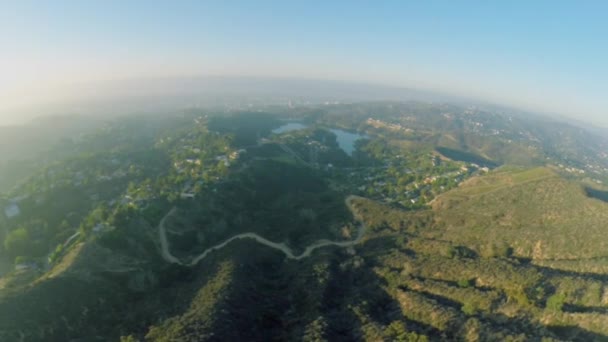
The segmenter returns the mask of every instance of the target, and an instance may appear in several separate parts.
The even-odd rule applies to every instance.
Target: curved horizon
[[[266,2],[203,3],[187,1],[174,4],[126,3],[122,2],[45,4],[24,1],[0,5],[0,21],[3,33],[0,38],[4,58],[0,63],[0,123],[22,122],[24,107],[47,115],[45,107],[68,102],[78,95],[82,84],[121,83],[115,80],[196,77],[203,75],[325,80],[417,89],[547,113],[555,113],[579,120],[608,126],[607,69],[608,49],[602,42],[608,31],[608,26],[602,15],[608,8],[605,2],[591,1],[583,5],[540,1],[532,3],[521,1],[489,4],[471,1],[457,3],[442,1],[423,3],[386,2],[381,4],[312,1],[304,3]],[[89,95],[103,91],[89,88]]]

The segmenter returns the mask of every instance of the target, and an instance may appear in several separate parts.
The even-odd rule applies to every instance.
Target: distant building
[[[223,162],[225,166],[229,166],[230,164],[228,157],[229,156],[221,155],[220,156],[216,156],[215,160]]]
[[[26,263],[21,263],[23,264],[19,264],[15,265],[15,270],[18,271],[23,271],[34,267],[30,264]]]
[[[133,198],[131,196],[127,195],[125,195],[121,201],[121,205],[128,205],[133,203]]]
[[[7,206],[6,206],[4,211],[7,218],[10,218],[8,219],[18,216],[20,213],[20,209],[17,203],[12,203]]]
[[[190,199],[195,198],[196,195],[193,193],[186,193],[182,192],[180,195],[180,198],[183,199]]]
[[[185,162],[189,164],[201,165],[201,160],[199,159],[193,159],[189,158],[191,159],[186,159]]]
[[[105,231],[108,227],[103,223],[98,223],[97,225],[93,227],[92,231],[97,234],[99,234]]]
[[[229,159],[234,160],[239,158],[241,154],[243,154],[247,152],[245,149],[240,149],[237,151],[232,152],[229,156]]]
[[[112,180],[112,177],[105,175],[101,175],[103,176],[99,176],[98,179],[100,181],[108,181]]]
[[[32,269],[39,269],[39,267],[36,263],[31,261],[26,261],[28,262],[24,262],[17,264],[14,266],[16,271],[22,271]]]

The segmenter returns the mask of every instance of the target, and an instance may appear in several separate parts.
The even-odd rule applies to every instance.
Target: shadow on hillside
[[[368,263],[373,263],[374,259],[348,255],[344,249],[330,247],[316,251],[310,258],[299,261],[288,260],[279,252],[249,241],[240,241],[218,253],[218,257],[231,259],[237,265],[228,289],[223,295],[209,332],[218,340],[281,341],[318,337],[333,341],[347,341],[360,340],[365,334],[376,333],[395,321],[404,322],[408,330],[433,336],[441,336],[441,332],[428,325],[406,319],[403,315],[399,303],[385,291],[386,282],[376,274]],[[216,262],[214,257],[205,262]]]
[[[325,292],[322,309],[328,318],[329,340],[339,340],[350,341],[362,335],[367,330],[361,319],[355,315],[355,311],[360,310],[362,315],[378,326],[385,327],[396,321],[405,322],[408,330],[427,335],[439,336],[440,332],[426,324],[409,320],[402,313],[399,303],[385,291],[386,281],[373,272],[369,264],[362,267],[344,268],[339,259],[335,259],[331,266],[331,272],[332,276]],[[374,263],[372,258],[366,258],[364,263]]]
[[[191,306],[198,289],[206,283],[205,273],[211,273],[220,260],[231,260],[236,266],[229,285],[222,293],[214,309],[213,321],[207,330],[203,330],[208,338],[204,339],[199,334],[195,337],[204,340],[237,340],[268,341],[301,340],[316,337],[333,341],[345,341],[360,340],[365,336],[379,336],[387,326],[396,321],[403,322],[408,329],[435,339],[457,338],[457,331],[443,332],[427,324],[406,318],[398,301],[387,290],[387,281],[374,270],[384,267],[383,258],[387,257],[387,251],[399,249],[396,240],[386,237],[368,240],[356,249],[357,254],[351,256],[344,249],[330,248],[318,250],[309,258],[299,261],[286,260],[282,253],[247,240],[239,241],[214,254],[201,265],[190,270],[184,270],[175,276],[180,282],[169,289],[186,292],[178,297],[180,310],[172,314],[179,316]],[[552,333],[561,338],[577,341],[604,341],[608,337],[576,327],[545,326],[534,320],[523,318],[514,319],[501,314],[472,315],[491,331],[501,332],[524,333],[530,338],[543,337]],[[422,290],[415,291],[443,307],[453,309],[464,319],[471,318],[460,312],[462,304],[449,298]],[[594,308],[567,307],[563,310],[593,310]],[[186,331],[191,328],[183,326]]]
[[[594,189],[590,187],[585,187],[584,189],[587,196],[593,198],[600,200],[604,202],[608,202],[608,191],[604,191],[596,189]]]
[[[608,308],[604,307],[594,306],[586,306],[570,304],[564,304],[562,308],[563,313],[564,312],[571,313],[591,313],[604,314],[608,314]]]
[[[546,328],[557,336],[563,339],[566,339],[571,341],[580,342],[608,341],[608,336],[591,332],[587,330],[574,326],[552,326],[550,325]]]
[[[397,250],[411,257],[415,257],[415,253],[411,250],[403,248],[395,239],[393,236],[382,236],[367,240],[363,246],[359,249],[365,263],[364,268],[360,269],[350,270],[346,272],[336,272],[336,281],[339,290],[343,280],[347,280],[346,284],[350,284],[351,294],[351,298],[356,298],[361,302],[368,302],[370,310],[367,311],[369,318],[380,325],[388,325],[392,322],[397,321],[404,322],[408,329],[417,333],[426,335],[432,338],[446,337],[446,334],[431,326],[420,321],[414,321],[404,316],[400,303],[389,293],[385,290],[389,285],[386,280],[373,270],[377,267],[381,268],[386,266],[381,259],[386,257],[388,252]],[[400,270],[389,268],[391,272],[400,272]],[[340,295],[338,290],[335,295]]]
[[[572,271],[557,269],[545,266],[535,265],[531,265],[540,271],[544,274],[548,276],[554,275],[557,276],[564,276],[577,277],[595,280],[603,282],[608,282],[608,274],[600,274],[588,272],[580,272]]]
[[[463,321],[471,317],[475,317],[486,326],[491,328],[493,331],[510,330],[519,333],[525,333],[528,338],[540,339],[546,335],[542,332],[546,327],[539,323],[534,321],[522,318],[517,318],[509,317],[503,314],[495,313],[485,313],[481,315],[477,314],[473,316],[468,316],[461,312],[463,305],[464,304],[441,295],[434,294],[424,290],[408,289],[404,288],[404,290],[416,292],[428,299],[432,300],[442,307],[453,309],[460,317]]]
[[[459,302],[440,295],[434,294],[424,290],[419,290],[411,289],[404,287],[401,289],[405,291],[407,290],[415,292],[429,299],[433,300],[442,306],[452,308],[459,311],[463,304]]]

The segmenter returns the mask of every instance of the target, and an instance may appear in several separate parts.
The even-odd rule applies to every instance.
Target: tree
[[[63,252],[63,244],[58,244],[54,251],[49,255],[48,260],[50,264],[54,264],[59,258]]]
[[[428,342],[428,337],[424,335],[420,335],[414,332],[409,332],[407,328],[405,323],[401,321],[394,321],[388,326],[384,332],[385,338],[390,341],[407,342]]]
[[[566,298],[565,294],[561,293],[562,294],[555,294],[551,296],[547,299],[546,306],[547,309],[553,311],[560,312],[562,309]]]
[[[463,288],[467,288],[471,286],[472,285],[472,281],[469,279],[460,279],[457,283],[459,287]]]
[[[408,332],[405,323],[404,323],[400,321],[394,321],[386,328],[385,335],[387,338],[393,341],[407,341],[408,336]]]
[[[4,241],[4,247],[6,252],[9,256],[14,257],[21,255],[29,255],[28,251],[30,246],[30,238],[29,233],[23,226],[10,232],[7,236]]]
[[[222,177],[227,175],[228,173],[228,167],[225,162],[221,161],[219,161],[216,167],[216,169],[219,175],[222,176]]]
[[[477,307],[470,301],[468,301],[464,303],[465,304],[461,307],[461,311],[465,314],[469,316],[475,315],[478,311]]]
[[[320,317],[313,321],[306,327],[304,335],[302,340],[309,342],[315,342],[326,341],[325,334],[327,327],[327,323],[324,317],[320,315]]]

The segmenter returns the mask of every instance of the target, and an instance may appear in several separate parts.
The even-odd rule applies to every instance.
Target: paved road
[[[204,259],[212,252],[221,249],[235,240],[246,239],[251,239],[268,247],[279,250],[285,254],[288,259],[296,260],[300,260],[308,257],[317,249],[329,246],[334,246],[344,248],[356,245],[361,242],[365,232],[365,227],[357,213],[353,210],[352,201],[358,197],[350,195],[345,199],[345,203],[354,215],[356,219],[360,221],[357,237],[353,240],[345,241],[341,241],[319,240],[308,246],[301,255],[295,255],[292,249],[284,243],[277,243],[269,240],[253,232],[249,232],[238,234],[230,238],[219,244],[209,248],[197,256],[189,263],[185,263],[171,254],[168,241],[166,235],[166,230],[165,226],[166,220],[176,212],[177,208],[172,208],[161,221],[159,225],[159,234],[161,245],[161,254],[163,258],[167,262],[191,267],[194,266]]]

